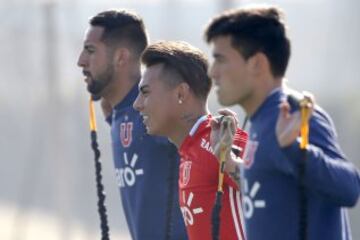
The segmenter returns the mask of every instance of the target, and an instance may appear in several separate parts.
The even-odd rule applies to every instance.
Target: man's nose
[[[215,69],[214,64],[213,65],[212,63],[208,69],[208,73],[207,73],[210,78],[212,79],[216,78],[216,73]]]
[[[133,108],[138,111],[141,111],[142,110],[142,106],[140,98],[140,94],[139,93],[133,104]]]
[[[84,58],[84,54],[85,53],[81,52],[78,58],[77,64],[79,67],[83,67],[86,65],[85,56]]]

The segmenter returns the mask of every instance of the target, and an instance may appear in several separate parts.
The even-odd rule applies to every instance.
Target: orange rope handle
[[[90,130],[92,131],[96,131],[96,125],[95,110],[92,98],[91,97],[89,102],[90,118]]]
[[[305,98],[300,101],[301,113],[301,131],[300,129],[301,140],[300,147],[301,149],[305,149],[309,143],[309,123],[308,119],[309,119],[310,110],[309,106],[310,102],[307,98]]]
[[[223,185],[224,173],[225,163],[226,157],[227,147],[226,145],[222,143],[220,147],[220,160],[219,175],[218,186],[218,190],[219,192],[223,192]]]

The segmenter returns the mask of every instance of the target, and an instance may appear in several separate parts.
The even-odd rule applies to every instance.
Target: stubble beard
[[[112,66],[110,65],[108,65],[107,69],[103,72],[97,76],[93,77],[94,76],[88,76],[91,78],[91,82],[87,87],[88,92],[92,95],[92,99],[95,101],[96,101],[100,100],[103,96],[104,94],[104,90],[109,84],[112,81],[113,77],[114,70]]]

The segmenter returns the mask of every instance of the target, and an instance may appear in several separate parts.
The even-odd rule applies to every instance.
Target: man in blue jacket
[[[165,239],[180,240],[187,239],[185,227],[179,207],[178,199],[177,178],[179,160],[176,148],[166,138],[147,136],[141,115],[132,106],[133,102],[138,94],[138,83],[141,77],[140,66],[140,56],[148,42],[143,21],[139,16],[126,10],[108,10],[100,13],[90,19],[90,26],[85,37],[83,49],[79,57],[78,65],[82,68],[88,90],[92,95],[94,99],[102,99],[102,107],[105,115],[111,127],[112,144],[116,178],[121,194],[122,204],[132,239],[137,240],[158,240]]]
[[[243,199],[247,240],[293,240],[302,239],[317,240],[321,239],[332,240],[351,240],[351,235],[346,207],[353,207],[359,199],[360,185],[359,172],[353,164],[347,160],[338,143],[334,125],[328,114],[318,106],[315,106],[310,120],[310,142],[304,153],[300,149],[298,135],[300,127],[300,113],[293,110],[296,104],[291,106],[286,101],[287,97],[295,93],[284,86],[284,77],[290,55],[290,41],[287,35],[282,13],[277,7],[254,7],[252,8],[235,10],[223,13],[212,20],[206,30],[205,35],[207,42],[211,45],[214,61],[208,73],[213,78],[220,103],[226,106],[237,104],[242,106],[250,120],[250,141],[246,148],[247,153],[244,162]],[[304,200],[299,200],[299,185],[301,181],[305,188]],[[299,176],[299,164],[305,160],[305,173]],[[306,233],[301,237],[303,229]],[[307,207],[301,209],[302,204]]]

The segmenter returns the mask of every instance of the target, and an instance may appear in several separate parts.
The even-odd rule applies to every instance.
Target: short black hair
[[[148,44],[148,40],[145,28],[143,21],[141,17],[135,13],[129,10],[121,9],[113,9],[111,10],[107,10],[99,13],[90,19],[89,22],[91,26],[99,26],[104,28],[102,39],[106,45],[111,46],[116,46],[120,43],[125,43],[132,48],[135,54],[139,57]]]
[[[148,67],[158,64],[163,64],[163,71],[172,73],[174,77],[168,80],[174,82],[168,82],[169,85],[174,85],[180,82],[186,82],[196,97],[203,100],[206,100],[211,88],[211,79],[207,76],[208,64],[206,56],[202,51],[183,41],[162,41],[149,45],[142,54],[141,60],[144,65]],[[175,77],[176,74],[180,77]]]
[[[260,6],[257,7],[237,9],[224,12],[218,16],[211,20],[205,31],[205,40],[209,43],[215,38],[221,36],[231,36],[232,46],[238,50],[246,60],[258,52],[264,53],[270,62],[271,71],[274,77],[283,77],[286,71],[291,52],[290,40],[289,39],[286,32],[286,26],[284,22],[284,14],[278,7]]]

